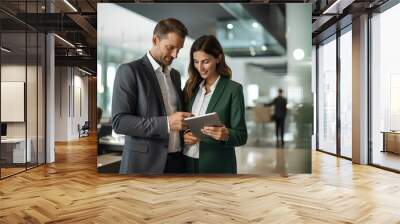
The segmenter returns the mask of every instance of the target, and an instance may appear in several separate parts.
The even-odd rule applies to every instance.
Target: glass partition
[[[1,122],[5,127],[2,134],[1,147],[1,156],[2,162],[1,171],[2,177],[8,176],[26,170],[26,162],[31,162],[31,152],[26,140],[26,108],[25,104],[26,96],[26,83],[27,67],[26,63],[27,59],[27,50],[26,46],[27,36],[25,32],[11,32],[7,33],[3,32],[1,35],[1,43],[2,49],[8,49],[1,51],[1,79]]]
[[[400,89],[400,64],[398,60],[398,53],[400,50],[400,43],[399,45],[400,34],[396,28],[400,19],[400,5],[397,5],[379,14],[375,14],[371,20],[372,38],[372,63],[371,86],[371,111],[372,163],[376,165],[396,170],[400,170],[400,105],[399,101]]]
[[[5,14],[0,12],[0,35],[1,55],[0,59],[1,73],[0,79],[1,83],[1,104],[0,108],[1,112],[1,130],[0,159],[0,179],[36,166],[45,162],[45,60],[46,56],[45,47],[45,35],[34,28],[18,20],[9,14]],[[44,1],[9,1],[5,2],[1,1],[0,6],[13,10],[21,17],[26,13],[44,13]]]
[[[318,51],[318,99],[319,104],[318,107],[318,149],[328,152],[336,154],[336,147],[337,149],[336,140],[336,98],[337,94],[336,87],[336,36],[333,36],[324,43],[319,46]]]
[[[351,25],[340,37],[340,123],[340,141],[341,145],[340,148],[341,156],[352,158],[352,38]]]

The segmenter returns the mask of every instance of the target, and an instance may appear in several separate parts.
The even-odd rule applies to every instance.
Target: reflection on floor
[[[278,173],[284,176],[288,174],[307,173],[311,173],[311,149],[282,148],[266,147],[252,147],[247,146],[236,148],[237,165],[239,174],[256,174],[265,175],[273,173]]]
[[[5,178],[5,177],[13,175],[26,170],[28,169],[28,170],[32,168],[37,166],[37,164],[36,163],[28,162],[27,164],[23,163],[5,163],[2,161],[0,161],[0,170],[1,178]]]
[[[373,158],[373,164],[379,165],[385,167],[392,168],[390,169],[400,170],[400,155],[398,154],[393,153],[389,152],[374,151]]]
[[[17,168],[1,168],[1,178],[3,178],[17,173],[21,172],[25,170],[25,167],[21,168],[19,167]]]

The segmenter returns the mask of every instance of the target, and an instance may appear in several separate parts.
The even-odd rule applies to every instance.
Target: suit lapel
[[[183,101],[182,91],[180,86],[178,86],[180,77],[181,76],[177,74],[173,71],[175,70],[171,70],[170,74],[172,82],[173,85],[178,99],[177,111],[182,111],[182,99]]]
[[[220,76],[220,78],[219,82],[218,82],[213,94],[212,95],[208,106],[206,112],[207,113],[213,112],[217,103],[218,102],[220,97],[221,97],[227,83],[228,79],[223,76]]]
[[[162,95],[161,88],[160,88],[156,74],[148,58],[147,59],[147,55],[146,55],[142,58],[142,62],[148,71],[149,77],[150,75],[150,80],[152,84],[151,86],[153,86],[158,99],[163,108],[164,114],[167,114],[166,111],[163,98]]]

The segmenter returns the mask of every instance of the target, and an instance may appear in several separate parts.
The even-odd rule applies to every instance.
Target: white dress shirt
[[[177,94],[171,79],[170,73],[171,71],[171,67],[167,66],[164,73],[161,66],[155,60],[152,55],[148,51],[147,56],[154,70],[157,77],[158,83],[160,87],[162,95],[165,108],[167,115],[171,115],[177,111],[178,99],[178,94]],[[181,151],[179,131],[171,131],[169,125],[168,118],[167,118],[169,137],[168,151],[169,153]]]
[[[204,80],[200,83],[198,91],[192,107],[192,111],[191,111],[194,116],[198,116],[206,114],[206,111],[213,93],[220,78],[219,75],[218,77],[210,87],[210,92],[206,94],[205,82]],[[197,143],[193,145],[185,145],[184,154],[184,155],[197,159],[199,158],[199,143]]]

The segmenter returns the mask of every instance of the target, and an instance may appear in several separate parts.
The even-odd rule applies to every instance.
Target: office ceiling
[[[285,39],[286,26],[285,19],[285,9],[284,5],[273,4],[242,4],[232,3],[228,4],[224,3],[215,4],[203,3],[185,3],[156,4],[132,4],[122,3],[121,6],[129,10],[152,20],[156,21],[173,16],[173,17],[183,21],[189,32],[189,36],[194,39],[206,34],[215,34],[225,49],[225,53],[232,57],[245,57],[254,56],[249,49],[252,42],[255,42],[254,50],[255,56],[279,56],[285,53],[286,40]],[[251,26],[254,21],[260,24],[260,29],[255,29]],[[235,24],[235,27],[230,30],[226,28],[227,24]],[[269,50],[261,51],[262,46]]]
[[[96,3],[122,3],[125,8],[143,15],[153,20],[158,20],[168,15],[176,15],[178,19],[182,18],[189,29],[191,37],[196,38],[206,30],[212,33],[216,31],[215,21],[237,19],[238,15],[234,13],[222,4],[215,5],[207,4],[213,1],[196,5],[197,11],[187,10],[189,6],[193,9],[193,4],[170,4],[171,0],[135,0],[134,2],[144,4],[126,4],[134,1],[112,0],[68,0],[72,7],[60,0],[50,2],[56,12],[51,14],[46,13],[45,0],[35,1],[0,0],[0,26],[3,33],[9,33],[5,37],[15,42],[14,46],[7,40],[9,46],[15,49],[15,55],[18,50],[18,46],[23,46],[24,40],[18,37],[18,32],[27,28],[40,31],[53,32],[75,45],[75,49],[56,37],[56,63],[60,65],[85,66],[96,71],[96,34],[97,20]],[[234,2],[249,3],[311,3],[313,10],[313,39],[314,43],[333,32],[337,20],[345,18],[351,22],[351,17],[363,11],[372,9],[386,2],[388,0],[341,0],[341,4],[336,7],[335,11],[323,14],[335,1],[315,0],[269,0],[265,1],[254,0],[246,1],[242,0]],[[242,4],[243,8],[252,18],[259,22],[268,34],[275,39],[278,45],[285,49],[285,30],[279,28],[284,21],[284,8],[274,5]],[[144,3],[166,3],[170,3],[154,6],[147,8]],[[77,53],[76,48],[82,49],[83,55]],[[173,0],[178,3],[186,1]],[[347,25],[344,21],[341,26]],[[271,7],[279,7],[272,10]],[[4,40],[2,45],[6,46]],[[194,0],[193,2],[203,2]],[[30,47],[27,52],[31,52]]]
[[[175,3],[158,5],[148,4],[136,4],[122,3],[121,6],[134,12],[144,16],[154,21],[158,21],[165,18],[171,17],[171,14],[175,18],[184,22],[189,32],[189,36],[195,39],[200,36],[204,35],[204,31],[215,32],[215,27],[216,21],[221,19],[228,20],[232,20],[236,18],[229,13],[220,5],[199,3],[195,4],[177,4]],[[197,10],[193,10],[194,7]]]
[[[351,24],[353,17],[356,17],[363,13],[370,11],[373,12],[377,8],[390,0],[330,0],[326,1],[322,0],[309,0],[313,5],[312,32],[313,44],[317,44],[321,41],[325,39],[335,33],[337,29],[342,29],[347,26]]]

